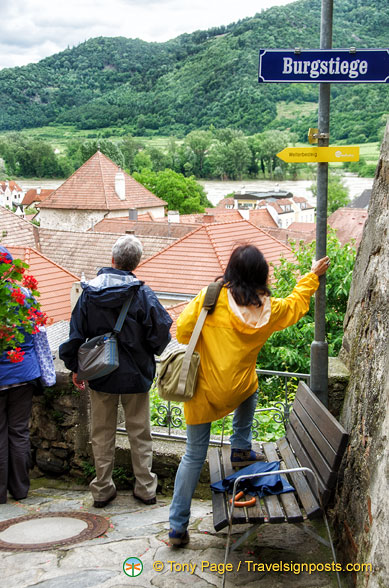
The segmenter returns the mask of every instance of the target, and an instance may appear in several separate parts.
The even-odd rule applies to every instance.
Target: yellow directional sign
[[[308,142],[311,144],[317,144],[318,142],[318,136],[319,132],[318,128],[309,128],[308,133]]]
[[[342,162],[359,161],[359,146],[334,146],[330,147],[289,147],[276,154],[279,158],[286,162]]]

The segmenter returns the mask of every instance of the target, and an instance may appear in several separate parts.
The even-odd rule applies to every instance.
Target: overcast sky
[[[214,26],[225,25],[246,17],[252,17],[258,12],[271,6],[287,4],[294,0],[0,0],[0,68],[19,66],[34,62],[95,37],[102,36],[119,36],[161,42],[171,39],[183,33],[190,33],[196,30],[205,30]]]

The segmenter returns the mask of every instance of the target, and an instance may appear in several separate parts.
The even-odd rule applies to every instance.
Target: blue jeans
[[[210,437],[211,422],[187,426],[187,438],[186,451],[178,468],[175,481],[174,492],[169,514],[170,527],[178,532],[184,532],[189,524],[191,501],[200,476],[201,470],[206,458]],[[231,448],[244,449],[251,449],[251,430],[254,413],[257,404],[258,390],[235,409],[233,420],[233,433],[230,438]]]

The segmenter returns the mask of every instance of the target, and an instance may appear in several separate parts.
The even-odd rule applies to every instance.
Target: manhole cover
[[[83,512],[54,512],[24,516],[0,522],[0,551],[42,551],[66,545],[77,543],[100,536],[107,531],[109,524],[108,520],[101,516]]]

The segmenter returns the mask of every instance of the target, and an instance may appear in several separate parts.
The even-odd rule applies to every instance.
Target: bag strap
[[[128,298],[124,303],[121,309],[119,316],[113,329],[112,333],[118,334],[121,330],[125,319],[127,314],[132,300],[134,296],[135,292],[133,290]]]
[[[208,287],[204,299],[203,305],[184,355],[183,361],[179,378],[177,391],[179,395],[184,395],[185,387],[190,365],[191,358],[201,331],[206,318],[207,314],[213,312],[223,284],[220,282],[212,282]]]

